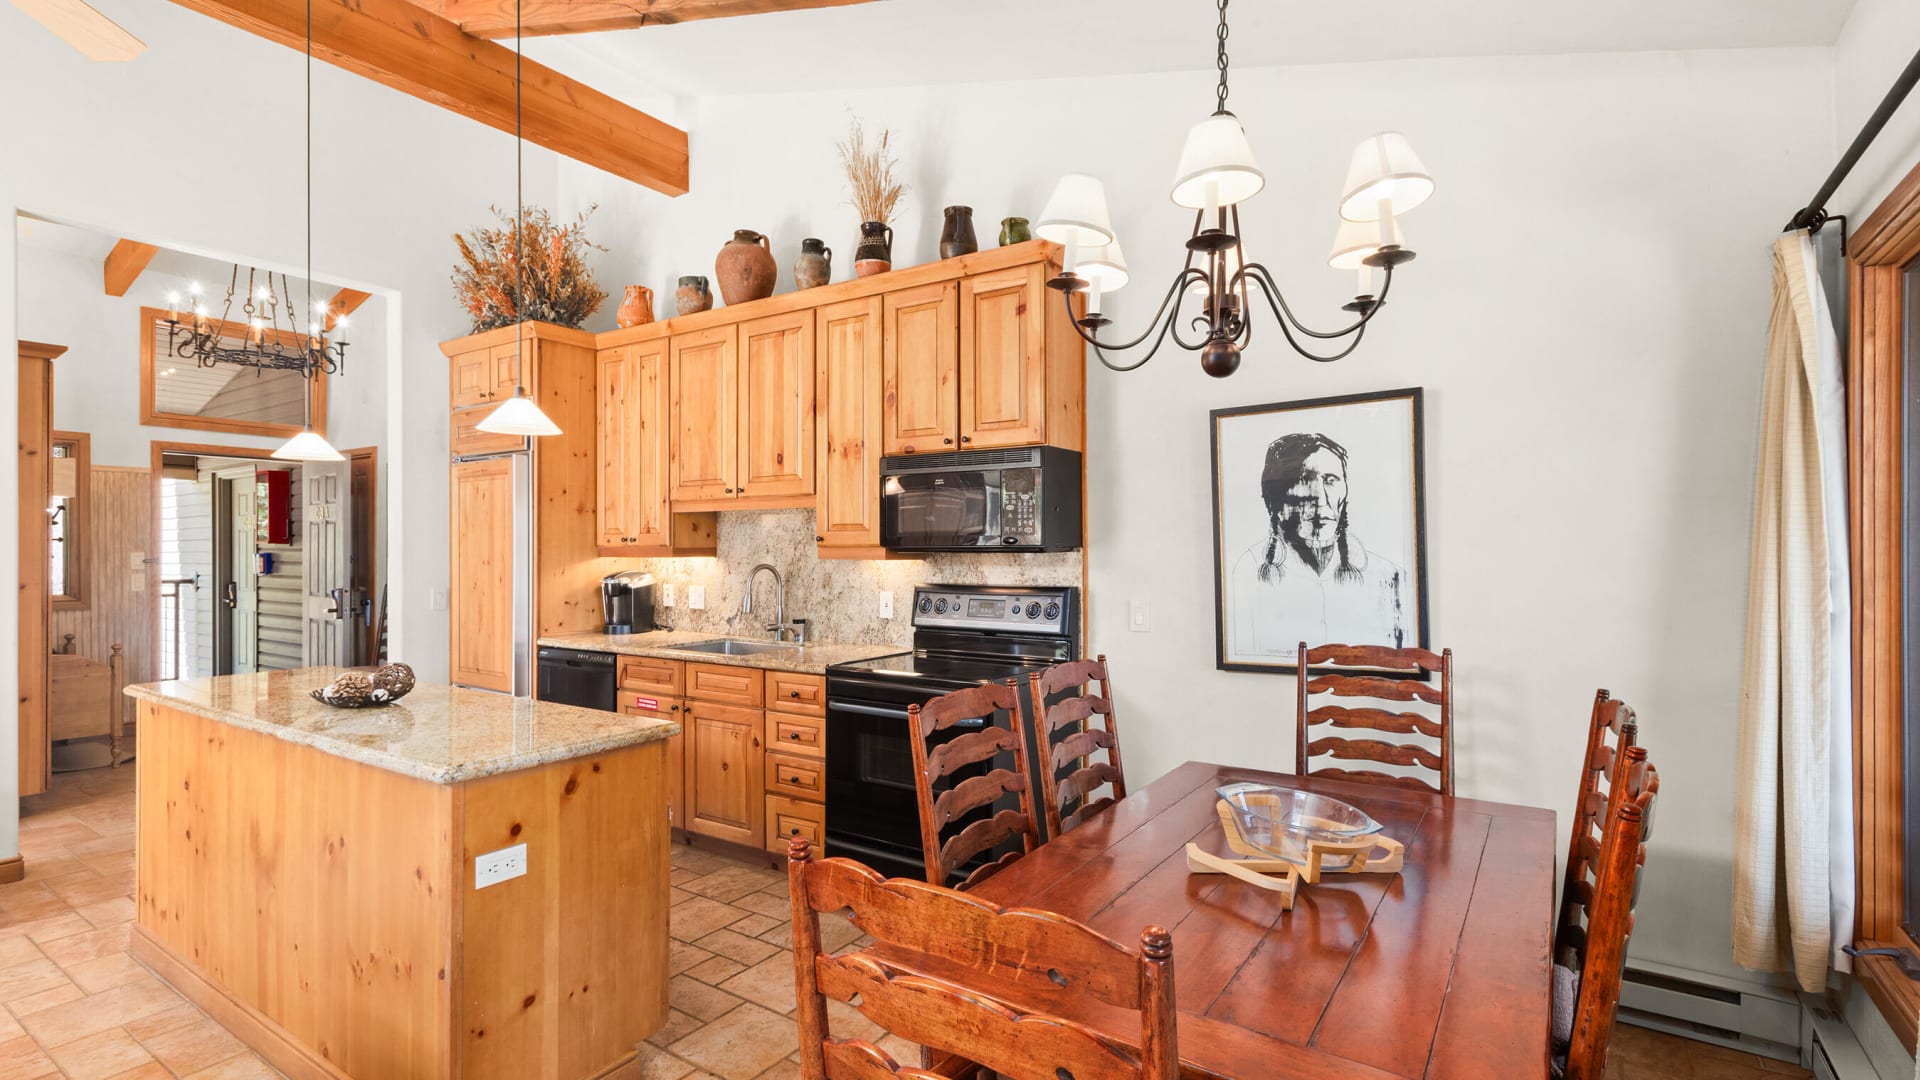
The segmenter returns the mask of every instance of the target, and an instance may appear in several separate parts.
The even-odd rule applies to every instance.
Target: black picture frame
[[[1412,535],[1394,535],[1392,547],[1379,546],[1412,563],[1406,568],[1377,554],[1362,536],[1358,543],[1369,557],[1360,569],[1349,568],[1342,581],[1393,597],[1383,608],[1399,612],[1405,597],[1411,597],[1416,609],[1410,618],[1398,613],[1380,624],[1399,640],[1348,640],[1340,643],[1429,648],[1429,629],[1424,482],[1424,412],[1423,387],[1397,389],[1223,408],[1209,412],[1217,670],[1292,675],[1300,674],[1295,656],[1299,639],[1317,646],[1316,634],[1303,632],[1284,652],[1274,652],[1272,661],[1257,660],[1258,641],[1247,641],[1247,620],[1235,605],[1252,605],[1257,597],[1247,596],[1246,561],[1253,549],[1231,547],[1251,534],[1243,525],[1235,531],[1227,526],[1227,499],[1254,499],[1266,517],[1265,554],[1257,578],[1266,583],[1277,554],[1286,556],[1276,516],[1264,493],[1265,476],[1279,440],[1270,441],[1257,486],[1228,496],[1223,490],[1222,429],[1251,424],[1253,438],[1299,433],[1328,440],[1318,429],[1327,425],[1298,423],[1313,411],[1402,402],[1406,404],[1405,464],[1408,492],[1388,492],[1389,503],[1407,516]],[[1341,468],[1342,493],[1338,530],[1343,562],[1347,543],[1353,535],[1348,500],[1349,457],[1357,451],[1335,445]],[[1229,469],[1243,480],[1250,469],[1239,459]],[[1236,522],[1249,517],[1243,505],[1235,510]],[[1409,572],[1414,579],[1408,589],[1398,575]],[[1234,432],[1233,442],[1244,442],[1251,436]],[[1368,623],[1368,615],[1356,615],[1350,622]],[[1316,571],[1316,581],[1324,580],[1325,571]],[[1269,421],[1263,430],[1258,424],[1263,416]]]

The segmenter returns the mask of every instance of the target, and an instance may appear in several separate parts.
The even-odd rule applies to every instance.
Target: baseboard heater
[[[1623,973],[1620,1021],[1775,1059],[1795,1063],[1812,1070],[1819,1080],[1879,1080],[1869,1060],[1843,1019],[1818,997],[1735,982],[1631,966]]]

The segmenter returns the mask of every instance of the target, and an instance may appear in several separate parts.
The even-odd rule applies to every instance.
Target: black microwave
[[[1016,552],[1067,551],[1081,547],[1082,515],[1082,470],[1080,453],[1050,446],[979,450],[883,457],[881,464],[881,538],[884,548],[908,552],[1007,551]]]

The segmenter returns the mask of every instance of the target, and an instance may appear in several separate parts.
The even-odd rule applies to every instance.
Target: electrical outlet
[[[475,889],[482,889],[515,878],[523,876],[527,873],[527,844],[520,844],[475,856]]]
[[[448,590],[441,588],[430,589],[429,602],[430,611],[444,611],[448,609]]]
[[[878,617],[882,619],[891,619],[894,615],[894,596],[891,590],[881,590],[878,594]]]
[[[694,610],[704,610],[706,606],[706,588],[702,585],[690,585],[688,591],[689,607]]]
[[[662,583],[661,592],[662,604],[666,607],[670,608],[675,606],[675,586],[670,582]]]
[[[1143,599],[1131,599],[1129,603],[1129,629],[1134,632],[1148,632],[1150,628],[1150,618],[1148,602]]]

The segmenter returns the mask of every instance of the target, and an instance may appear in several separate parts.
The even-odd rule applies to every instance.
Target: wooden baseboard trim
[[[637,1049],[624,1055],[603,1069],[592,1074],[587,1080],[626,1080],[630,1077],[638,1080],[639,1076]]]
[[[226,992],[136,924],[131,930],[128,953],[276,1068],[294,1080],[353,1080],[348,1075],[304,1045],[273,1020]]]
[[[14,883],[24,880],[26,871],[26,866],[23,855],[16,855],[0,860],[0,884]]]

